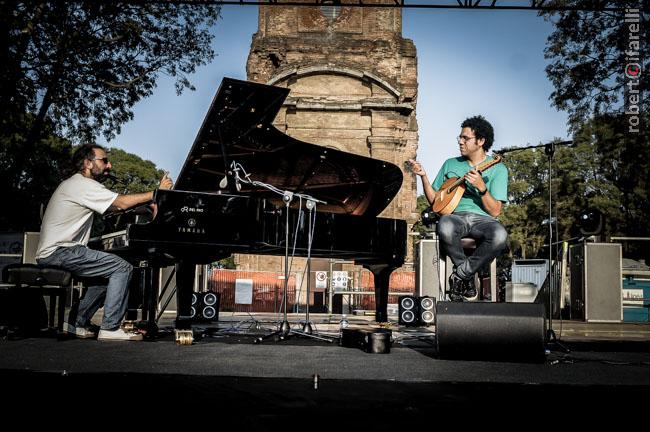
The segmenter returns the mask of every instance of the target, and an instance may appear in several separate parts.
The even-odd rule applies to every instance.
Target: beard
[[[110,170],[108,169],[101,170],[101,171],[93,169],[91,172],[92,176],[93,179],[101,183],[105,182],[109,177],[109,174]]]

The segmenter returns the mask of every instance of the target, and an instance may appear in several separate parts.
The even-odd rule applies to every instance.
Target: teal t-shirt
[[[507,202],[508,196],[508,171],[503,163],[499,163],[489,168],[481,174],[489,192],[495,199],[503,202]],[[432,186],[436,191],[440,189],[443,183],[450,178],[463,176],[472,168],[468,160],[462,157],[451,158],[445,161],[434,181]],[[482,205],[482,201],[477,189],[470,184],[466,183],[467,189],[453,213],[468,212],[489,215],[484,209]],[[486,160],[490,160],[495,159],[489,155]]]

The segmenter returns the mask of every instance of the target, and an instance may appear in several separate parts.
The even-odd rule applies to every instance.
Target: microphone
[[[234,161],[232,163],[236,189],[238,192],[241,191],[241,179],[239,175],[239,169]]]
[[[105,176],[105,178],[109,179],[116,183],[120,182],[119,181],[119,179],[114,175],[110,173],[106,173]]]
[[[235,187],[237,191],[241,191],[241,179],[239,175],[239,168],[234,160],[230,166],[230,170],[226,174],[219,182],[219,187],[224,190],[228,185],[228,178],[229,176],[233,178],[235,182]]]

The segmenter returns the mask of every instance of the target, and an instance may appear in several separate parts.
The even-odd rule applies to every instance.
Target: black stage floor
[[[575,337],[562,341],[572,352],[551,351],[541,362],[496,361],[473,359],[446,360],[438,358],[431,333],[419,333],[415,330],[398,333],[389,354],[374,354],[317,340],[294,337],[284,341],[271,340],[255,345],[255,334],[226,332],[209,333],[190,346],[175,345],[171,331],[149,342],[101,342],[94,340],[43,338],[5,338],[0,344],[0,376],[3,412],[9,415],[37,403],[39,411],[87,403],[118,405],[150,412],[150,421],[163,423],[171,416],[196,420],[200,412],[222,425],[242,426],[246,430],[303,430],[304,422],[311,423],[310,429],[330,429],[336,425],[386,430],[413,423],[430,423],[435,417],[452,415],[461,422],[504,421],[515,413],[557,417],[571,414],[568,421],[579,421],[581,416],[622,415],[629,422],[643,417],[628,414],[630,409],[644,411],[650,398],[650,342],[646,337],[635,340]],[[110,422],[118,420],[110,416],[103,421]]]

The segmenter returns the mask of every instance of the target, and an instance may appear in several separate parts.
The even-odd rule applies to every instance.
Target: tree
[[[608,236],[650,236],[650,228],[647,223],[650,218],[650,182],[646,174],[650,169],[650,133],[646,130],[634,135],[627,132],[627,121],[624,115],[610,114],[596,117],[580,126],[574,137],[574,147],[557,147],[553,160],[553,217],[557,218],[559,240],[566,240],[581,234],[576,230],[579,214],[588,209],[597,209],[605,216],[604,234]],[[547,241],[548,227],[541,224],[548,216],[548,160],[542,148],[508,153],[506,159],[510,174],[510,203],[505,208],[501,220],[508,229],[513,256],[525,258],[546,255],[541,246]]]
[[[5,205],[0,215],[0,231],[38,231],[40,227],[40,217],[52,194],[60,182],[76,171],[70,162],[75,148],[69,141],[51,135],[48,139],[44,139],[39,144],[37,156],[29,159],[29,163],[23,167],[23,178],[19,188],[12,189],[5,185],[7,178],[4,174],[9,168],[6,161],[11,161],[12,157],[0,151],[0,187],[4,194]],[[113,174],[117,177],[117,181],[107,180],[105,184],[108,188],[119,193],[130,193],[148,191],[156,188],[163,173],[153,162],[141,159],[139,156],[114,148],[109,150],[109,156],[114,167]]]
[[[218,20],[220,8],[212,5],[194,4],[104,2],[100,1],[72,2],[17,1],[0,1],[0,157],[0,186],[6,202],[11,203],[0,216],[0,229],[32,229],[37,226],[39,203],[45,203],[63,176],[61,164],[67,162],[72,144],[76,142],[92,142],[100,134],[109,139],[119,133],[121,125],[133,118],[132,108],[139,100],[152,94],[159,75],[164,74],[175,77],[177,93],[192,86],[188,77],[199,66],[207,63],[215,56],[210,43],[213,37],[209,30]]]
[[[621,113],[629,106],[630,98],[648,91],[649,86],[650,46],[648,42],[648,15],[631,13],[626,17],[625,12],[575,11],[546,11],[539,13],[554,24],[555,30],[548,38],[544,56],[553,62],[546,68],[547,76],[555,88],[549,99],[555,107],[569,112],[569,123],[573,132],[594,115],[616,112]],[[604,7],[635,8],[647,7],[646,2],[623,0],[600,0],[599,5]],[[559,4],[579,7],[585,1],[579,0],[557,0],[544,4],[549,7]],[[641,97],[637,103],[639,114],[649,112],[650,99]]]
[[[131,107],[142,98],[151,95],[159,74],[166,74],[176,78],[176,88],[179,93],[185,88],[192,88],[188,78],[198,65],[205,64],[215,56],[210,44],[213,37],[209,31],[219,17],[219,7],[207,5],[194,5],[163,3],[72,2],[0,1],[1,22],[7,44],[3,56],[4,61],[2,90],[3,108],[18,108],[18,113],[29,112],[35,115],[31,133],[35,137],[48,114],[57,133],[85,140],[93,140],[100,132],[108,139],[119,133],[120,125],[132,118]]]

